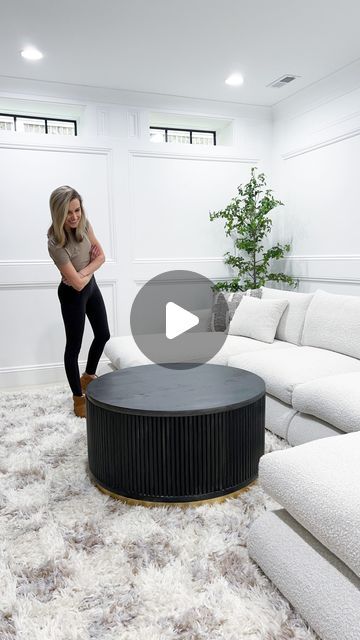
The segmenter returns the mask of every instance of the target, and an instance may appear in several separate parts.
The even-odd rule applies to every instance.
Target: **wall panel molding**
[[[360,254],[304,254],[304,255],[301,254],[297,255],[293,255],[284,259],[291,261],[305,261],[314,260],[323,261],[327,260],[336,261],[353,261],[360,260]]]
[[[46,266],[54,264],[51,259],[41,259],[21,260],[16,259],[12,260],[0,260],[0,267],[15,267],[42,266]]]
[[[108,125],[108,114],[107,110],[100,108],[99,107],[96,111],[97,129],[97,134],[100,136],[105,136],[107,131]]]
[[[48,280],[40,281],[28,281],[26,282],[18,280],[20,281],[16,281],[4,283],[0,283],[0,290],[8,290],[31,289],[56,289],[59,285],[59,281]]]
[[[137,259],[133,260],[133,274],[134,282],[138,285],[143,285],[149,280],[163,272],[170,271],[180,270],[192,271],[200,274],[212,280],[221,280],[228,277],[229,273],[228,269],[224,263],[223,257],[195,257],[182,257],[175,259],[162,258],[156,259]]]
[[[133,264],[172,264],[196,262],[202,263],[207,262],[223,262],[223,256],[213,257],[197,257],[180,257],[175,259],[163,258],[138,258],[134,259]]]
[[[133,279],[137,282],[145,282],[159,273],[168,269],[180,269],[199,270],[205,276],[209,278],[222,278],[224,273],[224,264],[223,257],[218,255],[200,257],[196,255],[197,248],[195,240],[189,243],[187,256],[181,255],[173,260],[169,249],[169,257],[164,256],[165,240],[162,246],[160,240],[155,241],[157,252],[152,244],[151,258],[146,258],[146,245],[143,234],[139,243],[139,238],[142,231],[141,223],[144,215],[144,202],[139,205],[141,198],[137,198],[138,189],[141,188],[141,176],[154,173],[157,177],[159,188],[162,188],[162,173],[165,168],[175,184],[178,172],[182,179],[190,187],[194,169],[184,162],[184,176],[179,161],[193,161],[200,164],[196,168],[201,175],[217,175],[220,166],[222,177],[231,174],[233,183],[235,174],[248,172],[246,166],[251,166],[259,163],[259,158],[253,158],[237,155],[218,153],[216,148],[210,150],[202,151],[195,148],[181,151],[152,149],[128,149],[129,185],[129,210],[130,214],[133,254],[132,252]],[[186,221],[195,232],[197,228],[196,215],[191,220],[189,215]],[[216,244],[221,246],[220,241],[207,248],[204,244],[203,252],[218,251]],[[169,188],[165,179],[164,190],[171,204],[172,192],[165,190]],[[166,205],[161,200],[159,220],[163,214]],[[183,252],[188,243],[181,236],[180,247],[182,241],[184,248],[179,250]],[[146,228],[151,237],[150,223]],[[151,190],[151,197],[156,200],[156,196]],[[204,216],[200,224],[204,227]],[[167,236],[171,235],[167,227]],[[232,163],[231,170],[227,163]],[[206,167],[206,163],[214,165]],[[204,189],[206,184],[204,177]],[[164,162],[163,166],[159,164]]]
[[[326,147],[360,135],[360,127],[358,127],[353,129],[338,136],[325,138],[317,143],[299,148],[285,153],[281,155],[283,160],[288,160],[298,156],[306,154],[317,150]]]
[[[35,144],[19,142],[0,141],[0,148],[36,151],[46,151],[55,152],[88,154],[103,155],[108,155],[112,153],[112,147],[103,147],[80,145],[76,146],[55,144],[50,143],[46,144]]]
[[[127,114],[128,138],[141,138],[141,128],[140,115],[139,111],[128,111]]]
[[[68,386],[65,373],[63,362],[51,362],[53,363],[27,365],[14,367],[6,367],[0,368],[0,386],[3,392],[16,390],[20,387],[28,387],[31,389],[36,385],[61,384]],[[103,373],[111,372],[112,368],[110,362],[107,358],[101,358],[99,362],[99,368],[101,368]],[[86,364],[86,360],[79,360],[79,364],[81,368],[85,368]],[[71,392],[69,387],[69,408],[71,400]]]
[[[21,288],[25,289],[52,288],[57,288],[59,285],[59,280],[30,281],[14,280],[13,282],[1,283],[0,281],[0,289],[17,289]],[[116,286],[117,281],[113,279],[97,279],[96,280],[99,286],[103,285],[108,286]]]
[[[222,155],[216,155],[185,153],[177,153],[164,151],[162,152],[158,151],[134,150],[129,150],[129,156],[132,157],[168,159],[204,161],[215,162],[229,162],[249,164],[258,164],[261,160],[258,158],[248,158],[240,156]]]
[[[116,226],[114,217],[113,182],[113,173],[114,169],[113,154],[113,147],[78,145],[63,145],[51,143],[41,144],[18,142],[0,141],[0,149],[7,149],[27,151],[38,151],[60,153],[68,153],[104,156],[106,160],[106,190],[109,207],[108,212],[109,225],[110,231],[109,235],[110,247],[110,256],[107,262],[117,262],[117,243],[115,243],[115,232]],[[24,264],[49,264],[45,261],[37,262],[28,261],[24,261]],[[11,261],[0,261],[0,265],[11,266],[15,264]],[[23,261],[15,261],[16,265]]]
[[[60,281],[48,280],[41,281],[37,280],[35,281],[29,281],[25,282],[21,281],[16,281],[4,283],[0,283],[0,291],[13,290],[37,290],[41,289],[48,290],[57,290]],[[112,324],[116,335],[119,331],[118,318],[118,281],[115,279],[97,279],[100,290],[102,286],[111,288],[112,312]]]
[[[278,261],[279,270],[283,270],[294,277],[301,281],[332,282],[348,284],[360,284],[360,254],[347,254],[341,255],[337,254],[331,255],[313,254],[315,255],[296,255],[285,258]]]
[[[297,280],[307,282],[319,282],[330,283],[349,284],[360,285],[360,278],[351,278],[329,277],[323,277],[319,276],[315,277],[307,276],[294,276]]]
[[[0,260],[0,267],[19,267],[40,266],[44,266],[55,265],[51,259],[40,259],[20,260],[16,259],[14,260]],[[116,264],[115,259],[106,259],[105,264]]]
[[[64,362],[50,362],[52,363],[38,364],[24,365],[9,367],[0,367],[0,375],[4,374],[8,374],[28,372],[34,372],[47,371],[57,369],[64,369]],[[79,365],[83,367],[86,365],[87,360],[85,359],[83,360],[79,360]],[[102,357],[98,363],[107,363],[110,361],[106,358]]]

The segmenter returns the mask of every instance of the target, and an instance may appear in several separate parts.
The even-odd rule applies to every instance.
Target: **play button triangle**
[[[172,302],[168,302],[166,305],[166,336],[169,340],[173,339],[199,324],[199,317],[188,311],[182,307]]]

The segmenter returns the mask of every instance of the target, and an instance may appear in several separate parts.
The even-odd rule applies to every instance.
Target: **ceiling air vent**
[[[288,74],[283,76],[267,85],[268,86],[274,87],[276,88],[280,88],[287,85],[296,79],[298,76]]]

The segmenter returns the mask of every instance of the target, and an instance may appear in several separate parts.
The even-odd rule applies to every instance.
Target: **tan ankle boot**
[[[74,412],[76,416],[83,418],[87,417],[86,416],[86,410],[85,397],[84,395],[80,396],[77,396],[73,395],[74,408]]]
[[[90,382],[97,378],[96,374],[95,377],[94,377],[84,372],[80,378],[80,382],[83,394],[84,393],[85,393],[87,387]]]

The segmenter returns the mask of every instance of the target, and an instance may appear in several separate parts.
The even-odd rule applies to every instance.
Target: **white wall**
[[[274,217],[274,240],[293,242],[291,254],[282,266],[300,280],[300,290],[313,290],[320,287],[330,291],[360,294],[360,217],[358,211],[358,162],[360,147],[360,63],[356,63],[288,99],[278,103],[271,116],[270,109],[146,94],[135,94],[10,79],[2,83],[0,110],[79,118],[79,136],[74,139],[0,133],[0,229],[1,233],[0,258],[0,387],[64,380],[63,359],[64,334],[57,296],[58,274],[46,251],[46,230],[50,223],[48,200],[50,190],[63,183],[71,183],[83,194],[88,215],[105,249],[107,260],[97,276],[107,307],[111,332],[117,334],[128,333],[131,303],[142,284],[158,273],[171,269],[195,270],[213,279],[222,278],[228,274],[221,258],[228,245],[220,222],[209,223],[208,212],[225,206],[235,193],[236,186],[248,177],[250,167],[256,165],[267,172],[276,195],[287,204]],[[231,122],[226,128],[228,144],[210,148],[199,148],[188,145],[154,145],[148,141],[148,126],[153,113],[163,115],[167,122],[173,118]],[[81,358],[83,365],[92,334],[87,326]]]
[[[1,233],[0,266],[0,297],[1,319],[0,344],[0,387],[42,383],[64,379],[63,363],[64,334],[57,295],[59,273],[47,254],[46,233],[50,220],[48,201],[50,192],[61,184],[72,184],[83,196],[87,212],[108,259],[96,276],[105,299],[112,335],[129,333],[129,315],[132,302],[141,285],[154,275],[169,269],[191,269],[213,279],[222,278],[228,274],[221,257],[228,247],[221,222],[209,222],[209,211],[224,207],[236,193],[236,186],[247,179],[252,165],[269,172],[271,121],[269,109],[155,96],[91,90],[9,80],[9,85],[0,96],[0,111],[6,109],[26,113],[47,112],[54,117],[75,114],[79,119],[79,135],[76,139],[0,132],[0,227]],[[148,140],[149,117],[153,110],[182,117],[223,118],[231,121],[232,145],[199,148],[188,145],[154,144]],[[83,366],[91,337],[91,331],[87,326],[80,358]]]
[[[279,239],[292,242],[291,257],[284,262],[285,270],[300,278],[300,290],[307,291],[322,288],[329,291],[360,295],[360,226],[359,203],[360,111],[360,63],[356,63],[290,98],[280,102],[274,110],[272,183],[286,205],[281,211],[274,226],[274,235]]]

